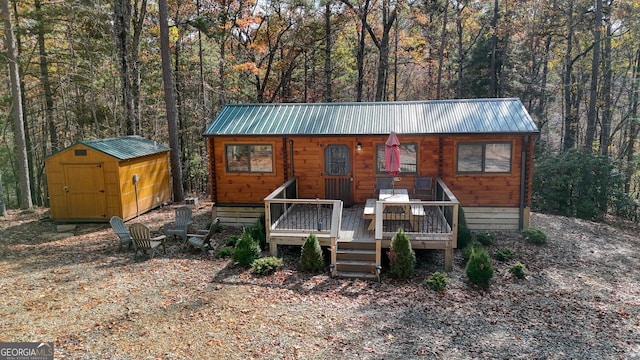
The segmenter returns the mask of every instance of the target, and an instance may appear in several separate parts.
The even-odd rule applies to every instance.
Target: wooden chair
[[[433,177],[424,177],[416,176],[415,179],[414,191],[414,195],[420,199],[428,200],[432,200],[434,196],[433,181]]]
[[[187,235],[189,226],[193,223],[192,216],[192,210],[188,207],[184,206],[176,209],[175,212],[175,222],[172,227],[170,224],[165,224],[165,234],[168,235],[178,236],[181,237],[183,246],[187,241]]]
[[[166,255],[165,235],[160,236],[152,238],[150,236],[150,229],[146,225],[139,223],[135,223],[130,226],[129,230],[131,234],[132,240],[133,245],[135,250],[134,255],[134,259],[137,257],[138,253],[147,253],[151,250],[151,258],[153,258],[158,248],[162,246],[164,252]]]
[[[197,248],[201,249],[202,253],[206,254],[208,249],[211,248],[211,239],[216,230],[219,220],[220,219],[216,219],[210,226],[208,230],[199,230],[197,234],[187,234],[188,240],[188,244]]]
[[[383,189],[392,189],[394,186],[394,178],[392,177],[376,177],[376,181],[375,194],[377,196],[380,190]]]
[[[132,239],[128,229],[125,225],[123,219],[118,216],[112,216],[110,220],[110,224],[113,230],[120,239],[119,249],[122,249],[123,246],[125,246],[130,249],[132,245]]]

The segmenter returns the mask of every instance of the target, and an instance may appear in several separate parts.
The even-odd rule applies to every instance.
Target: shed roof
[[[137,136],[125,136],[123,137],[87,140],[79,141],[78,144],[82,144],[86,146],[114,157],[120,160],[125,160],[168,151],[171,149],[156,142]]]
[[[204,136],[223,135],[309,135],[313,134],[332,135],[348,135],[387,134],[392,131],[402,134],[431,134],[508,133],[538,133],[536,125],[520,100],[516,98],[504,98],[502,99],[468,99],[395,102],[270,104],[234,104],[226,105],[207,127]]]

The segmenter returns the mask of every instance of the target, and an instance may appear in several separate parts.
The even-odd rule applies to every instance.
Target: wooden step
[[[336,253],[336,260],[363,260],[375,262],[376,254],[375,250],[346,249],[339,249]]]
[[[376,247],[376,243],[374,242],[369,242],[347,241],[339,241],[338,240],[337,245],[338,250],[349,249],[354,249],[371,250],[375,251]]]
[[[336,270],[339,271],[362,272],[375,272],[376,266],[375,261],[357,260],[340,260],[336,262]]]
[[[336,274],[337,277],[352,278],[358,278],[370,280],[378,281],[378,277],[375,273],[359,272],[351,272],[337,271]]]

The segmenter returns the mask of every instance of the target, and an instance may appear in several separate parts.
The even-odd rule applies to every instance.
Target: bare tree
[[[5,45],[7,50],[7,54],[11,84],[12,102],[12,110],[14,121],[14,139],[16,147],[17,168],[20,186],[20,207],[23,209],[29,209],[33,207],[30,185],[29,170],[27,155],[24,126],[20,79],[19,69],[16,56],[16,50],[10,11],[8,3],[8,0],[0,0],[0,5],[5,27]]]
[[[162,73],[164,85],[165,105],[167,118],[170,150],[170,158],[173,186],[173,197],[174,201],[179,202],[184,200],[184,194],[182,176],[182,170],[180,160],[181,152],[178,134],[176,100],[175,102],[171,65],[171,57],[169,44],[168,15],[167,0],[160,0],[159,3],[160,46],[162,62]]]
[[[597,117],[597,96],[600,61],[600,46],[602,22],[602,0],[596,0],[595,19],[593,31],[594,36],[593,45],[593,51],[589,100],[587,119],[586,136],[584,145],[586,149],[592,150],[595,137]]]

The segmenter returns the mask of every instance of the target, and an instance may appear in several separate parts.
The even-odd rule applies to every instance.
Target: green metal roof
[[[87,140],[80,141],[77,143],[85,145],[91,148],[121,160],[126,160],[143,156],[169,151],[171,149],[153,141],[137,136],[125,136],[123,137]]]
[[[402,134],[526,133],[538,133],[537,127],[520,100],[516,98],[500,99],[432,100],[425,101],[393,102],[345,103],[259,104],[238,104],[226,105],[207,127],[204,136],[223,135],[346,135],[387,134],[393,131]]]

